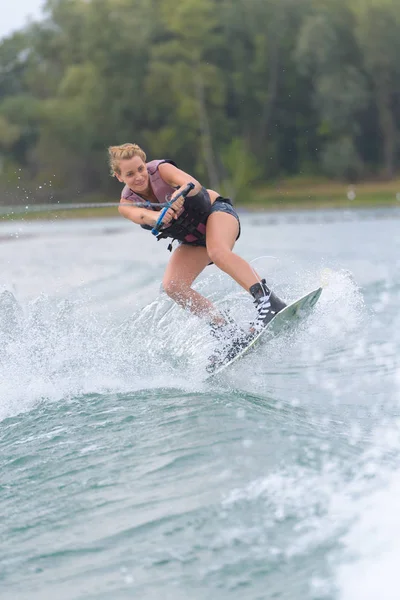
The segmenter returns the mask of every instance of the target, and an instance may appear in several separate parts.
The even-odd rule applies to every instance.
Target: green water
[[[270,342],[217,379],[205,382],[205,365],[212,343],[206,325],[173,305],[157,290],[169,254],[148,235],[119,220],[85,222],[8,224],[0,229],[3,292],[0,298],[0,510],[0,586],[2,599],[243,599],[395,600],[400,551],[397,500],[400,484],[399,356],[400,242],[395,214],[387,211],[378,216],[355,213],[332,220],[326,212],[309,223],[301,215],[243,216],[243,235],[237,248],[268,280],[285,299],[292,300],[325,281],[325,289],[312,316],[295,331]],[[230,305],[239,323],[250,319],[254,311],[246,294],[212,266],[199,280],[197,287],[222,306]]]

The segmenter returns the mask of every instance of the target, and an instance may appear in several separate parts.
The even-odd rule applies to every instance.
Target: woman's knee
[[[217,266],[225,264],[229,259],[229,258],[232,253],[230,249],[226,247],[215,246],[207,247],[208,255],[211,261]]]
[[[173,280],[164,278],[162,283],[162,287],[166,294],[173,299],[184,297],[190,288],[191,287],[181,281],[177,280]]]

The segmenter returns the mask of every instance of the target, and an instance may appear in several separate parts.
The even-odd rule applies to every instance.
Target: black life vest
[[[187,196],[183,205],[183,211],[181,215],[167,226],[163,227],[157,237],[158,240],[167,238],[171,238],[190,244],[196,244],[200,242],[204,242],[206,237],[206,223],[211,211],[211,201],[207,190],[203,187],[199,193],[193,196]]]

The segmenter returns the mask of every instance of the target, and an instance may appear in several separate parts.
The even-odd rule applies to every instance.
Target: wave
[[[150,304],[119,324],[115,324],[115,319],[98,313],[89,300],[57,299],[42,295],[24,306],[20,305],[12,292],[5,290],[0,295],[0,372],[2,392],[0,419],[28,409],[44,399],[53,400],[90,393],[116,393],[152,387],[175,386],[201,390],[207,357],[213,348],[206,323],[181,310],[163,294]],[[313,371],[332,355],[335,340],[342,344],[344,330],[354,329],[359,321],[362,300],[358,290],[347,273],[330,274],[330,281],[313,316],[295,331],[275,340],[241,362],[240,368],[231,369],[225,378],[214,383],[236,387],[241,378],[244,391],[246,387],[242,374],[245,369],[254,391],[263,391],[264,375],[274,373],[287,377],[306,368],[310,379],[314,378]],[[222,307],[228,306],[240,325],[250,321],[253,315],[253,309],[246,293],[237,291],[237,286],[228,287],[220,280],[217,272],[198,283],[199,291],[214,290],[211,298]],[[299,285],[291,290],[292,299],[298,293]],[[337,310],[337,296],[341,298],[341,311]],[[306,276],[303,272],[303,290]]]

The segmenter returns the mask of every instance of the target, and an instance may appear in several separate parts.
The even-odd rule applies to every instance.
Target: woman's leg
[[[215,265],[229,275],[240,285],[247,291],[255,284],[260,282],[260,278],[256,272],[249,263],[239,256],[232,252],[239,230],[239,225],[237,219],[232,215],[222,211],[211,214],[207,221],[206,235],[207,247],[207,252],[210,259]]]
[[[193,282],[209,263],[210,261],[206,248],[198,246],[193,246],[182,244],[174,251],[168,264],[165,272],[162,284],[165,291],[174,301],[184,308],[189,310],[200,317],[209,316],[212,322],[219,323],[224,321],[213,304],[203,296],[191,288]]]
[[[232,249],[238,233],[238,221],[234,216],[225,212],[219,211],[211,214],[207,222],[207,251],[210,258],[218,267],[229,275],[240,285],[253,296],[258,316],[254,324],[253,330],[255,331],[264,326],[281,310],[287,305],[267,287],[265,280],[261,280],[250,264],[240,257],[232,252]]]

